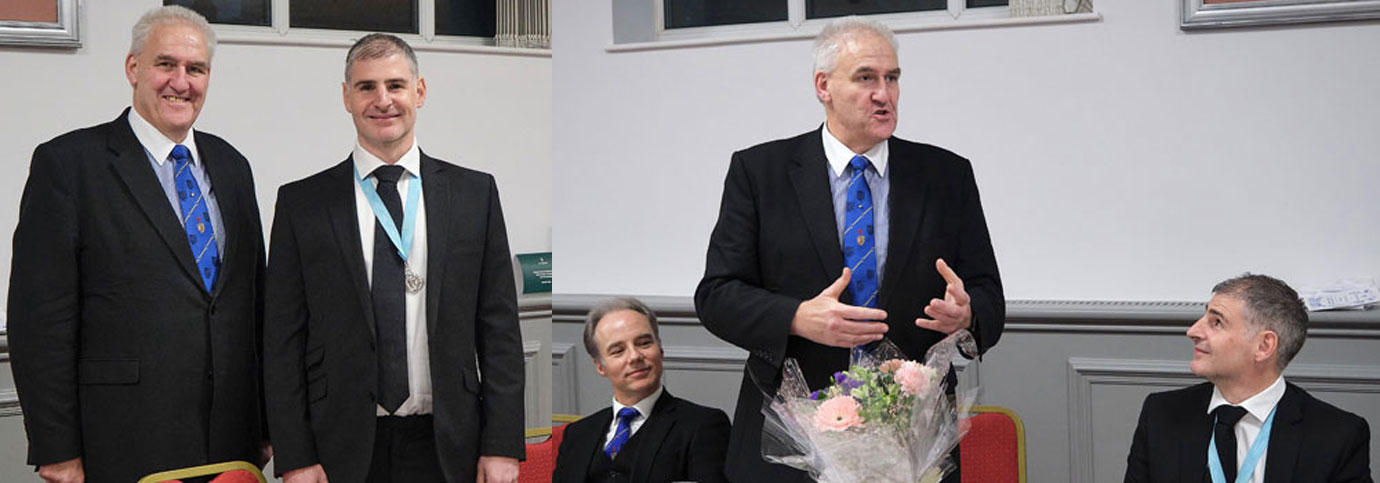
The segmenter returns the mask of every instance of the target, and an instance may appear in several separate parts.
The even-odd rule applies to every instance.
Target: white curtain
[[[551,48],[550,27],[550,0],[497,0],[497,21],[496,44],[503,47],[538,48]]]

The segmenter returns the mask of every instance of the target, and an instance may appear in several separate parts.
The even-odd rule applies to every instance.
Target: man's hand
[[[295,469],[282,474],[284,483],[327,483],[328,480],[323,468],[319,463],[314,465]]]
[[[39,471],[39,476],[47,483],[84,483],[84,472],[80,456],[63,462],[40,466]]]
[[[933,319],[918,318],[915,322],[917,326],[946,334],[951,334],[962,329],[968,329],[971,324],[972,314],[970,306],[970,298],[965,289],[962,279],[949,267],[942,258],[936,260],[936,267],[947,283],[944,300],[933,299],[923,311]]]
[[[885,320],[887,313],[881,309],[851,306],[838,301],[839,296],[847,286],[852,273],[848,268],[844,268],[841,276],[817,296],[800,304],[791,322],[790,333],[824,345],[848,348],[880,340],[887,331],[889,326],[882,322],[867,322]]]
[[[258,465],[260,469],[264,468],[271,459],[273,455],[273,450],[272,446],[268,440],[262,441],[261,447],[260,460]]]
[[[478,463],[478,469],[476,483],[516,483],[519,471],[519,461],[515,458],[496,456],[480,456]]]

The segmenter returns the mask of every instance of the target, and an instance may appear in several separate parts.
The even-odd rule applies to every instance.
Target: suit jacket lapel
[[[839,245],[837,224],[835,220],[832,196],[828,175],[828,162],[824,153],[821,135],[817,129],[815,136],[807,136],[801,144],[794,158],[796,165],[789,172],[800,209],[812,242],[828,281],[838,277],[844,264],[842,251]]]
[[[1304,436],[1303,413],[1302,408],[1304,399],[1300,389],[1292,384],[1287,384],[1285,393],[1278,404],[1276,409],[1267,452],[1264,477],[1265,483],[1278,483],[1292,481],[1295,466],[1301,452],[1301,444]]]
[[[569,475],[563,475],[570,481],[584,481],[595,453],[587,449],[602,449],[601,442],[612,420],[612,407],[590,416],[593,426],[586,431],[575,433],[567,431],[564,437],[573,439],[570,448],[579,448],[585,450],[572,452],[570,460],[572,464]]]
[[[637,439],[635,450],[637,459],[634,463],[631,481],[645,481],[650,478],[660,446],[666,441],[666,437],[676,422],[675,412],[678,406],[675,402],[675,398],[668,391],[664,391],[654,406],[651,417],[642,425],[633,437]]]
[[[426,283],[426,319],[428,336],[434,336],[436,328],[436,320],[439,301],[442,297],[441,290],[441,281],[445,272],[447,249],[447,213],[457,213],[460,208],[451,206],[451,193],[453,189],[449,180],[444,177],[440,164],[421,152],[420,169],[422,173],[423,196],[426,208],[427,252]]]
[[[220,212],[223,232],[215,235],[224,239],[225,252],[220,253],[222,270],[214,287],[216,294],[226,284],[219,282],[228,278],[225,271],[234,265],[225,262],[239,255],[236,250],[239,233],[238,227],[233,222],[240,219],[239,193],[233,188],[238,185],[232,182],[233,173],[229,165],[215,153],[211,153],[201,148],[210,144],[201,134],[193,132],[199,139],[197,144],[200,157]]]
[[[892,140],[890,144],[888,168],[889,186],[889,242],[887,250],[887,260],[878,299],[879,307],[887,307],[900,279],[899,272],[908,266],[908,258],[915,250],[917,232],[923,221],[926,210],[933,205],[925,200],[931,191],[928,186],[929,178],[926,174],[928,164],[910,152],[907,144]],[[902,294],[913,297],[919,294]]]
[[[149,164],[148,155],[135,136],[128,122],[129,108],[113,123],[108,140],[108,147],[115,155],[111,165],[167,246],[187,277],[195,281],[198,287],[203,287],[201,279],[193,263],[193,257],[184,228],[181,224],[152,168]]]
[[[1178,467],[1180,474],[1178,482],[1203,482],[1207,473],[1207,451],[1212,432],[1213,419],[1207,412],[1207,406],[1210,399],[1213,385],[1203,383],[1200,390],[1194,391],[1184,407],[1176,408],[1172,421],[1175,427],[1171,434],[1181,435],[1184,443],[1179,446]]]
[[[328,216],[347,272],[361,305],[360,309],[368,326],[371,336],[376,336],[371,294],[365,268],[356,201],[355,186],[359,183],[354,173],[352,156],[330,170],[326,188],[320,199],[327,204]]]

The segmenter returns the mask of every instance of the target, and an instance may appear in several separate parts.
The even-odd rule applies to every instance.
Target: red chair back
[[[971,409],[975,414],[968,422],[972,425],[960,445],[960,460],[962,483],[1025,483],[1024,428],[1019,416],[1008,409],[995,406],[978,406]]]
[[[547,440],[537,443],[526,444],[526,460],[520,463],[518,483],[551,483],[558,449],[561,441],[565,425],[552,427],[552,434]]]

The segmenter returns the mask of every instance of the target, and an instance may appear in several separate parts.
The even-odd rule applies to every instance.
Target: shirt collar
[[[361,177],[368,177],[376,169],[386,164],[386,163],[357,143],[352,151],[352,158]],[[417,177],[420,170],[420,153],[415,137],[411,148],[405,152],[396,164],[403,167],[408,174]]]
[[[162,166],[168,159],[174,147],[179,144],[171,140],[149,122],[140,116],[136,109],[130,107],[128,119],[136,138],[158,165]],[[187,137],[180,144],[188,148],[191,154],[193,164],[200,165],[199,152],[196,147],[194,131],[189,129]]]
[[[1287,387],[1281,374],[1272,385],[1238,404],[1259,421],[1264,421],[1282,398]],[[1209,414],[1218,407],[1231,404],[1222,396],[1220,391],[1215,386],[1208,407]]]
[[[830,133],[826,122],[821,130],[826,158],[834,175],[841,176],[851,160],[856,154],[849,148]],[[879,175],[886,177],[889,154],[889,140],[883,140],[861,154],[870,160]]]
[[[653,407],[664,391],[664,386],[660,386],[654,393],[639,401],[631,406],[636,409],[644,420],[650,417]],[[613,401],[613,413],[615,420],[617,415],[623,408],[628,407],[618,402],[616,398]]]

